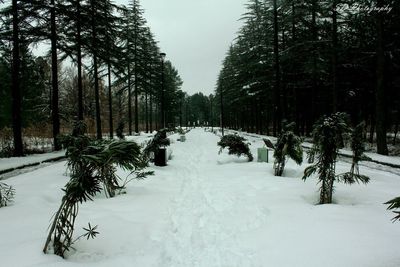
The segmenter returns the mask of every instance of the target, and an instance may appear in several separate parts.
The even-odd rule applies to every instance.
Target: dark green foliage
[[[345,138],[351,131],[351,130],[347,123],[347,115],[343,113],[336,113],[328,117],[325,116],[318,121],[313,130],[313,150],[317,158],[317,163],[306,168],[304,172],[303,180],[317,172],[319,180],[321,184],[320,191],[320,204],[332,203],[332,196],[334,188],[334,182],[337,181],[351,184],[357,182],[368,183],[369,179],[368,177],[361,175],[357,172],[353,171],[344,174],[336,175],[335,170],[339,150]],[[360,144],[355,144],[358,142],[353,137],[353,143],[354,147],[360,147]],[[360,150],[356,150],[355,154],[359,155]]]
[[[274,154],[275,160],[274,164],[275,176],[282,176],[284,169],[287,156],[294,160],[297,164],[301,164],[303,160],[303,151],[301,146],[302,140],[301,138],[295,135],[293,131],[296,124],[293,123],[285,125],[282,129],[282,131],[278,137],[277,143],[275,145]]]
[[[165,147],[170,145],[170,141],[167,137],[167,132],[164,128],[163,130],[158,131],[153,138],[147,145],[144,150],[143,153],[147,158],[150,158],[150,153],[155,153],[155,151],[161,147]]]
[[[396,78],[400,70],[399,35],[400,1],[382,1],[383,6],[390,5],[391,12],[367,12],[368,7],[378,6],[380,1],[353,0],[349,1],[286,0],[274,1],[247,0],[242,18],[243,24],[227,52],[220,71],[214,97],[223,101],[214,101],[214,110],[218,111],[217,118],[222,114],[224,125],[234,129],[241,128],[249,132],[265,133],[269,134],[272,129],[275,134],[280,122],[279,118],[286,118],[297,123],[296,133],[308,135],[320,114],[327,114],[342,110],[350,115],[353,123],[365,119],[374,136],[375,128],[382,138],[377,138],[378,144],[386,140],[385,128],[390,129],[397,124],[400,95],[399,84]],[[376,106],[380,112],[376,112]]]
[[[400,197],[398,197],[396,198],[391,200],[385,203],[385,204],[389,205],[387,209],[390,210],[392,210],[396,215],[392,220],[394,222],[398,220],[400,221]]]
[[[0,181],[0,208],[3,207],[7,206],[13,201],[15,194],[15,190],[10,186],[4,183],[1,183]]]
[[[100,192],[103,187],[107,196],[112,197],[116,196],[117,190],[123,189],[126,183],[121,185],[119,177],[116,174],[117,167],[124,169],[136,174],[136,178],[144,178],[148,173],[142,172],[146,165],[141,153],[140,148],[135,142],[119,140],[120,141],[103,141],[93,140],[84,135],[86,127],[83,122],[77,122],[71,135],[62,137],[61,142],[67,151],[66,154],[71,178],[63,190],[65,193],[60,207],[55,216],[44,249],[44,253],[48,252],[50,244],[55,254],[63,257],[73,244],[72,236],[74,229],[74,223],[78,213],[78,204],[93,199],[96,194]],[[94,229],[91,232],[90,236],[95,236]]]
[[[89,222],[88,224],[88,228],[82,228],[87,232],[81,236],[88,238],[86,239],[89,240],[90,238],[94,239],[99,233],[100,232],[96,231],[98,226],[97,225],[93,227],[92,228]]]
[[[246,155],[248,158],[248,162],[253,161],[253,156],[250,151],[249,146],[249,144],[244,142],[246,139],[235,134],[230,134],[222,137],[218,144],[221,148],[219,153],[221,153],[224,148],[228,148],[229,152],[227,152],[231,155],[236,155],[239,157],[242,155]]]

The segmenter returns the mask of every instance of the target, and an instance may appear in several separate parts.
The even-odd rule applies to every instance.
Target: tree
[[[286,157],[289,157],[294,160],[297,164],[301,165],[303,158],[303,150],[301,146],[302,142],[302,139],[294,134],[294,129],[295,123],[285,124],[284,122],[281,133],[279,134],[278,139],[274,146],[269,140],[264,140],[265,144],[269,147],[274,150],[274,154],[275,160],[274,164],[275,176],[282,176],[284,169],[286,161]]]
[[[21,91],[19,79],[20,67],[21,62],[20,57],[20,51],[19,20],[20,22],[19,13],[18,0],[12,0],[12,19],[13,23],[12,38],[13,47],[12,54],[12,85],[11,89],[12,93],[12,116],[14,144],[14,156],[18,157],[23,156],[22,129],[21,106]]]
[[[279,49],[279,41],[278,37],[279,33],[278,22],[278,13],[277,0],[273,0],[273,18],[274,40],[273,44],[274,50],[274,59],[275,81],[275,89],[274,93],[275,97],[275,104],[274,111],[275,109],[273,132],[274,136],[277,136],[277,134],[280,130],[280,126],[282,118],[281,101],[281,80],[280,82],[281,77]]]
[[[52,72],[52,121],[53,130],[54,150],[60,150],[61,146],[58,140],[58,136],[60,133],[60,127],[59,104],[59,100],[58,77],[58,65],[57,44],[58,36],[57,32],[56,15],[56,7],[55,0],[51,0],[50,5],[50,10],[51,16],[50,14],[51,34],[51,50]]]
[[[382,12],[378,12],[376,19],[377,48],[376,53],[377,62],[376,73],[377,78],[376,93],[376,122],[377,144],[377,150],[378,154],[388,155],[388,150],[386,136],[387,111],[386,106],[386,101],[385,78],[384,80],[385,73],[384,34],[384,15]],[[380,8],[384,6],[384,0],[377,0],[377,8]]]
[[[343,113],[336,113],[328,117],[324,116],[318,121],[313,131],[313,150],[317,152],[317,163],[306,168],[304,172],[303,180],[305,180],[314,173],[317,172],[320,185],[320,197],[319,204],[328,204],[332,203],[332,197],[334,189],[334,182],[336,181],[351,184],[356,182],[369,183],[369,178],[358,173],[352,172],[336,175],[336,162],[338,157],[338,153],[343,141],[350,131],[350,129],[346,121],[346,115]],[[359,155],[358,151],[355,155]]]

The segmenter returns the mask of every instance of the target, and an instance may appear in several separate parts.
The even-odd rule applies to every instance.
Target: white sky
[[[217,76],[220,70],[222,61],[229,47],[241,25],[240,18],[245,11],[244,4],[248,1],[244,0],[141,0],[140,4],[145,11],[144,15],[156,39],[159,43],[161,50],[167,54],[167,59],[170,60],[177,69],[184,83],[182,89],[190,94],[198,92],[202,92],[208,95],[214,92]],[[114,0],[115,3],[127,5],[131,0]]]

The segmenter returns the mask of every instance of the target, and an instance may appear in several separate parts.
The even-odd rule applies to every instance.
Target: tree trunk
[[[51,0],[51,47],[52,69],[52,124],[53,130],[54,150],[58,151],[62,148],[58,140],[58,136],[60,133],[60,126],[59,105],[59,101],[58,78],[58,69],[57,46],[57,40],[56,17],[56,13],[55,0]]]
[[[376,123],[377,145],[377,153],[383,155],[388,155],[388,150],[386,136],[386,106],[384,77],[385,65],[384,42],[384,24],[383,20],[384,20],[382,12],[378,12],[377,17],[377,66],[376,73],[377,77],[376,98]],[[383,0],[377,0],[377,8],[384,6]]]
[[[97,32],[95,18],[95,0],[91,0],[91,11],[92,19],[91,23],[92,31],[92,43],[94,75],[94,82],[95,96],[96,118],[96,133],[97,139],[102,139],[101,113],[100,103],[99,90],[98,64],[97,47]]]
[[[132,135],[132,103],[131,86],[131,76],[130,65],[130,61],[129,59],[127,69],[128,67],[128,74],[127,72],[128,78],[128,131],[129,135]]]
[[[280,80],[280,73],[279,50],[279,41],[278,36],[279,32],[278,23],[278,19],[277,0],[273,0],[274,26],[274,57],[275,83],[275,93],[274,91],[275,99],[274,104],[275,108],[274,112],[273,131],[274,136],[277,136],[277,133],[280,132],[281,112],[281,98],[280,93],[281,95]]]
[[[312,129],[312,127],[315,121],[316,105],[317,80],[317,59],[316,48],[317,50],[316,44],[318,36],[316,21],[317,10],[317,0],[313,0],[312,3],[312,20],[311,24],[312,42],[312,78],[311,101],[311,107],[310,113],[307,119],[306,132],[307,135],[311,133]]]
[[[81,26],[81,9],[80,0],[77,0],[77,15],[76,13],[77,19],[77,38],[76,42],[77,48],[77,55],[78,81],[77,80],[78,86],[78,120],[82,121],[84,120],[83,93],[82,71],[82,53]]]
[[[148,114],[149,116],[148,109],[148,93],[146,89],[145,94],[145,117],[146,133],[150,132],[149,131],[149,118]]]
[[[337,51],[338,41],[338,35],[337,14],[337,0],[333,0],[332,7],[332,19],[333,23],[332,24],[332,105],[332,109],[334,113],[337,112],[338,108],[338,103],[337,98],[338,100],[337,87],[337,61],[338,55]]]
[[[20,50],[19,37],[19,27],[18,4],[18,0],[13,0],[12,3],[13,28],[12,39],[13,43],[12,58],[12,84],[11,88],[12,92],[12,115],[13,121],[12,123],[13,127],[14,149],[14,156],[18,157],[23,156],[22,128],[21,107],[21,91],[19,77],[21,60],[19,50]]]
[[[108,93],[109,111],[109,127],[110,139],[113,139],[113,113],[112,96],[112,92],[111,73],[111,64],[109,59],[108,66]]]
[[[220,125],[222,133],[222,136],[224,136],[224,115],[223,98],[223,91],[221,86],[220,95]]]
[[[138,79],[137,66],[136,51],[135,53],[135,58],[134,77],[135,81],[134,88],[134,99],[135,105],[134,109],[135,117],[135,132],[138,133],[139,133],[139,121],[138,96]],[[136,50],[136,48],[134,49]]]
[[[149,117],[150,133],[154,132],[153,131],[153,103],[152,99],[153,99],[152,95],[150,93],[150,98],[149,109],[150,113],[149,111]]]

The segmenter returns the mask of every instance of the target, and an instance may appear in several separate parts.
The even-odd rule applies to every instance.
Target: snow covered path
[[[65,163],[59,163],[5,180],[16,188],[17,198],[12,206],[0,209],[0,266],[74,266],[205,267],[331,267],[400,267],[398,244],[400,237],[400,223],[394,224],[389,221],[393,216],[382,203],[400,194],[400,177],[392,173],[362,167],[361,172],[370,176],[372,181],[369,185],[336,185],[334,205],[315,205],[318,199],[318,186],[314,178],[304,182],[300,179],[306,165],[298,166],[289,160],[283,177],[273,177],[272,163],[248,163],[247,159],[218,153],[218,137],[201,129],[195,129],[187,134],[187,143],[176,142],[172,143],[173,157],[166,168],[152,167],[156,174],[142,181],[135,181],[127,185],[127,193],[109,200],[100,195],[94,201],[82,204],[76,224],[75,236],[79,236],[88,222],[99,227],[100,235],[94,240],[79,240],[70,253],[67,260],[51,255],[41,254],[50,218],[58,207],[62,194],[61,189],[69,178],[65,176]],[[260,140],[251,140],[253,155],[262,144]],[[339,172],[349,169],[348,163],[339,162],[337,167]],[[177,139],[177,135],[171,135],[171,140]],[[121,178],[127,174],[120,171]]]
[[[183,151],[170,163],[180,167],[176,177],[182,181],[181,188],[170,209],[170,231],[166,237],[160,266],[251,266],[253,253],[240,242],[240,234],[257,228],[265,219],[264,211],[259,209],[253,188],[238,181],[236,171],[227,172],[226,167],[224,172],[217,172],[222,166],[216,164],[218,160],[217,150],[215,146],[218,138],[207,133],[196,135],[195,140],[184,143],[178,149]],[[189,135],[189,139],[194,138]]]

